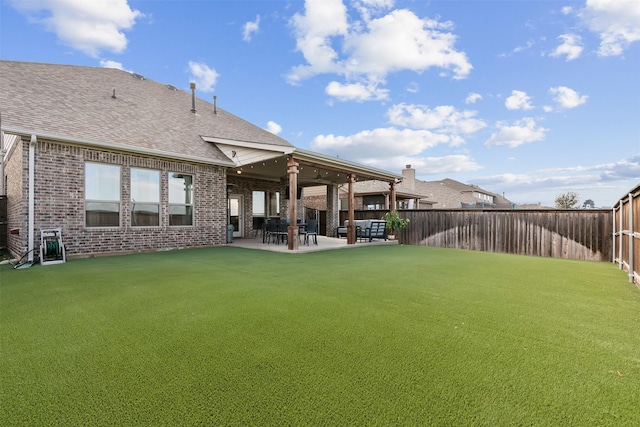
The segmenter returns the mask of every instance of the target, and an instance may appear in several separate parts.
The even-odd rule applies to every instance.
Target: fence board
[[[495,210],[463,209],[447,210],[434,209],[430,210],[399,210],[401,217],[410,219],[410,224],[396,235],[401,244],[419,245],[549,257],[595,261],[610,261],[613,250],[613,212],[609,210],[594,209],[564,210],[546,209],[542,210]],[[386,211],[355,211],[355,219],[380,219]],[[341,222],[346,219],[346,212],[341,212]]]
[[[629,192],[628,196],[621,199],[614,205],[612,221],[614,225],[613,238],[613,262],[617,262],[620,268],[627,272],[629,276],[629,281],[634,283],[640,288],[640,184]]]

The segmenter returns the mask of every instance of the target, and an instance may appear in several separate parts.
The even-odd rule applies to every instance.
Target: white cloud
[[[564,34],[557,37],[563,42],[551,53],[551,56],[556,57],[566,55],[566,61],[573,60],[579,58],[583,51],[583,47],[581,45],[581,40],[580,36],[573,34]]]
[[[640,154],[615,162],[559,168],[555,168],[535,170],[519,174],[503,174],[473,178],[474,185],[489,186],[509,191],[507,197],[519,203],[534,203],[539,202],[541,197],[546,199],[545,205],[552,206],[557,195],[569,191],[575,191],[581,196],[581,200],[591,199],[595,201],[597,206],[611,206],[621,196],[640,180]]]
[[[533,118],[524,118],[511,124],[501,121],[496,124],[498,131],[492,134],[490,138],[483,144],[488,147],[497,146],[501,146],[516,147],[523,144],[543,140],[547,129],[537,126]]]
[[[417,129],[426,129],[454,135],[463,134],[470,134],[486,127],[486,122],[476,118],[477,112],[467,110],[459,112],[452,106],[438,106],[433,109],[423,105],[413,105],[401,103],[393,106],[388,110],[387,115],[392,124]]]
[[[337,72],[340,68],[336,61],[338,55],[331,45],[331,38],[346,35],[348,30],[347,11],[341,0],[328,0],[318,1],[306,0],[305,5],[305,15],[295,14],[290,22],[294,28],[296,37],[296,47],[303,55],[308,64],[294,67],[288,77],[288,81],[293,84],[319,73]]]
[[[116,53],[121,53],[126,49],[128,41],[123,31],[130,30],[138,19],[144,16],[140,11],[131,9],[127,0],[107,0],[97,1],[75,0],[51,0],[23,1],[13,0],[12,5],[21,13],[25,14],[33,22],[43,25],[49,31],[53,32],[62,43],[96,58],[103,49]]]
[[[581,95],[577,92],[572,89],[563,86],[559,86],[548,89],[551,94],[555,95],[554,100],[563,108],[567,109],[574,108],[582,104],[586,103],[588,96],[586,95]]]
[[[417,93],[420,91],[420,87],[418,83],[416,82],[410,82],[406,88],[406,91],[410,93]]]
[[[512,95],[507,98],[505,102],[506,108],[510,110],[528,110],[533,108],[530,102],[530,98],[524,91],[513,90]]]
[[[120,70],[124,70],[122,63],[110,60],[100,60],[100,66],[103,68],[111,68]]]
[[[216,84],[219,75],[216,71],[205,64],[192,61],[189,62],[190,79],[195,81],[198,90],[205,92],[212,92]]]
[[[292,68],[287,78],[292,85],[318,74],[329,73],[343,76],[346,81],[341,87],[334,85],[332,89],[357,89],[353,85],[368,88],[381,83],[389,73],[406,70],[421,72],[430,68],[439,68],[451,73],[454,79],[466,78],[472,68],[465,53],[455,50],[456,37],[451,33],[452,23],[420,18],[407,9],[397,9],[383,15],[384,10],[393,6],[393,1],[375,0],[361,0],[355,3],[355,10],[359,12],[361,19],[349,21],[348,11],[341,0],[306,0],[304,14],[295,14],[291,21],[295,32],[297,49],[303,54],[306,63]],[[342,95],[345,90],[337,90],[337,94]],[[385,99],[373,96],[366,99]],[[361,95],[352,99],[362,100]],[[382,15],[373,19],[372,15]]]
[[[513,55],[513,54],[528,50],[532,48],[535,44],[535,42],[531,40],[528,40],[525,45],[520,45],[515,47],[511,52],[507,53],[501,53],[497,56],[502,57],[508,57]]]
[[[369,21],[372,15],[378,15],[389,9],[393,7],[395,3],[395,0],[353,0],[353,6],[361,15],[364,21]]]
[[[363,83],[343,84],[333,81],[326,87],[325,92],[329,95],[336,98],[341,101],[357,101],[359,102],[371,100],[384,100],[388,98],[388,89],[379,89],[375,83],[369,83],[366,87]]]
[[[465,78],[472,68],[465,54],[454,49],[456,38],[452,33],[446,31],[452,28],[452,23],[420,18],[410,11],[405,9],[400,9],[367,23],[366,31],[350,33],[345,41],[344,50],[350,54],[346,63],[347,71],[382,76],[394,71],[409,70],[420,72],[432,67],[447,69],[453,69],[454,78]]]
[[[268,121],[266,130],[272,133],[277,135],[282,132],[282,127],[277,123],[273,121]]]
[[[483,98],[481,94],[470,92],[465,100],[466,105],[467,104],[473,104],[480,100],[484,99]]]
[[[392,127],[388,128],[379,128],[372,130],[365,130],[349,136],[319,135],[314,138],[311,145],[311,149],[331,155],[339,155],[344,158],[358,159],[359,162],[369,164],[377,159],[383,159],[398,156],[415,156],[427,149],[443,144],[457,145],[460,141],[454,137],[425,130],[398,129]]]
[[[436,157],[408,156],[403,156],[387,157],[373,160],[368,162],[370,166],[386,170],[402,170],[407,164],[411,164],[417,175],[422,176],[441,174],[450,174],[476,171],[484,168],[467,154],[450,155]]]
[[[398,129],[391,127],[363,131],[349,136],[319,135],[315,137],[311,145],[311,149],[330,155],[337,155],[343,158],[357,159],[359,163],[387,170],[400,170],[408,163],[424,174],[449,173],[473,171],[483,168],[467,154],[459,154],[437,157],[425,156],[424,151],[439,145],[458,146],[461,140],[456,136],[441,134],[427,130]]]
[[[531,40],[530,40],[523,46],[517,46],[517,47],[513,49],[513,53],[516,53],[531,49],[534,45],[535,43]]]
[[[243,29],[243,40],[247,42],[251,41],[252,34],[258,32],[259,30],[260,21],[260,17],[258,14],[255,21],[251,21],[244,24]]]
[[[614,56],[621,55],[624,51],[631,43],[640,41],[640,2],[636,0],[625,1],[601,0],[587,0],[585,8],[580,11],[579,15],[585,25],[592,31],[599,34],[600,40],[600,46],[598,52],[600,56]]]

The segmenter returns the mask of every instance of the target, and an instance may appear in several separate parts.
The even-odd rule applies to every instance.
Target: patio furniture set
[[[355,220],[354,224],[356,228],[356,237],[360,242],[366,241],[371,242],[374,238],[387,240],[388,238],[386,231],[386,222],[383,220],[373,220]],[[343,226],[336,229],[336,237],[340,238],[347,235],[347,228],[349,224],[349,220],[345,220]]]
[[[283,221],[275,219],[268,219],[263,225],[262,232],[263,242],[268,244],[273,243],[280,244],[280,242],[287,244],[288,240],[288,228],[290,224],[289,221]],[[299,240],[302,236],[304,244],[309,245],[310,237],[313,237],[314,244],[318,244],[317,238],[318,232],[318,225],[317,220],[312,219],[304,223],[298,221],[297,223],[299,231],[298,234]]]

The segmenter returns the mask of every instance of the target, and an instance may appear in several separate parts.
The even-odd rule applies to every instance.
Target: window
[[[253,217],[266,217],[266,212],[265,210],[266,206],[266,199],[264,191],[253,191],[252,195]]]
[[[193,176],[179,173],[170,173],[168,175],[169,212],[169,226],[189,226],[193,225]]]
[[[367,195],[363,197],[363,204],[367,210],[379,210],[384,208],[385,202],[385,195]]]
[[[269,215],[272,216],[278,216],[280,212],[280,195],[279,191],[274,193],[269,193]]]
[[[121,174],[120,167],[111,165],[91,163],[85,163],[85,225],[88,227],[120,227],[120,209],[121,193],[120,178]]]
[[[131,168],[131,227],[155,226],[159,226],[160,190],[160,176],[159,171],[153,170]]]

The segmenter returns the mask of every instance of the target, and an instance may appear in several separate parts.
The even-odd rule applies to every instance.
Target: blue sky
[[[211,101],[216,94],[219,106],[290,141],[293,145],[399,173],[409,163],[419,179],[428,181],[450,178],[502,194],[515,203],[539,203],[553,207],[556,196],[570,191],[578,193],[582,202],[591,198],[598,207],[610,206],[640,182],[640,0],[527,1],[442,0],[438,1],[362,0],[252,1],[0,0],[0,59],[116,67],[189,91],[189,81],[196,81],[198,96]]]

